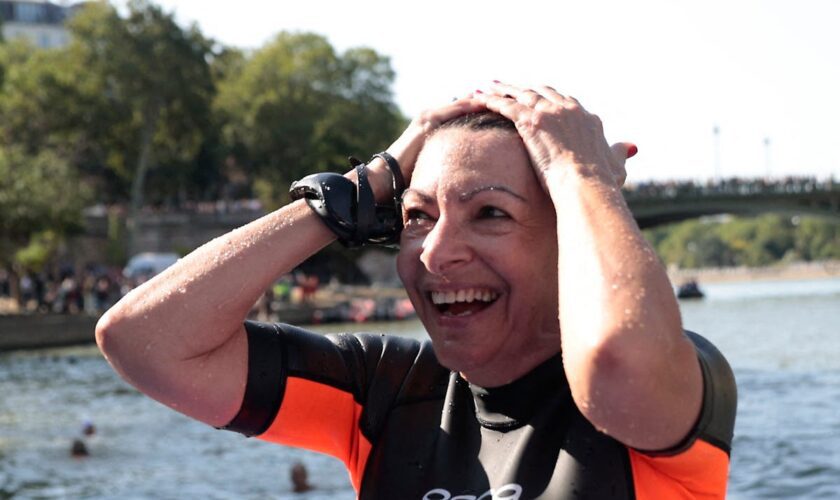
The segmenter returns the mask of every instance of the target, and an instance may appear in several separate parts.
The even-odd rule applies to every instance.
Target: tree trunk
[[[158,126],[158,121],[162,105],[160,98],[155,98],[145,109],[143,114],[144,118],[140,138],[140,147],[137,164],[132,182],[130,203],[127,221],[127,244],[129,257],[135,253],[134,245],[136,241],[137,218],[144,202],[144,191],[145,181],[152,159],[152,149],[154,136]]]

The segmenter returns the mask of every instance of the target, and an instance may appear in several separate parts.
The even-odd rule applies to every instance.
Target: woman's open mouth
[[[445,316],[460,317],[471,315],[487,308],[498,298],[499,294],[490,290],[473,288],[468,288],[455,291],[447,291],[431,292],[430,297],[432,302],[440,313]]]

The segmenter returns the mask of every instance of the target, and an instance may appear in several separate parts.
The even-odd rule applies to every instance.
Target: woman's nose
[[[427,270],[433,274],[443,275],[470,261],[472,257],[472,250],[463,228],[456,222],[442,217],[437,220],[433,228],[426,236],[423,242],[423,247],[420,258]]]

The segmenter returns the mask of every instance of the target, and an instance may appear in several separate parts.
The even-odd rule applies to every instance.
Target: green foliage
[[[173,16],[148,0],[129,0],[122,15],[108,2],[87,2],[67,24],[72,37],[68,47],[41,50],[21,40],[0,44],[0,142],[3,180],[0,205],[0,266],[13,262],[38,265],[70,229],[78,228],[83,186],[88,186],[99,203],[129,205],[129,215],[145,204],[165,204],[258,194],[271,207],[286,201],[289,182],[315,171],[348,169],[346,155],[365,158],[394,141],[407,122],[396,107],[391,90],[395,76],[389,59],[368,48],[353,48],[338,54],[324,37],[309,33],[282,33],[264,47],[251,53],[223,46],[203,36],[195,26],[184,28],[175,23]],[[110,219],[106,256],[111,263],[123,261],[134,224]]]
[[[28,244],[15,252],[14,261],[23,268],[37,272],[41,272],[57,249],[60,241],[60,237],[54,230],[46,230],[32,234]]]
[[[674,264],[682,268],[741,266],[764,266],[790,259],[807,261],[840,258],[840,222],[816,217],[795,217],[791,219],[778,215],[770,214],[753,218],[729,218],[724,221],[706,220],[690,220],[677,224],[645,230],[645,236],[666,264]]]
[[[731,257],[714,224],[696,220],[691,220],[675,226],[669,230],[660,233],[660,241],[656,247],[662,259],[667,263],[673,263],[684,268],[693,268],[705,266],[724,266],[732,264]]]
[[[395,75],[388,59],[367,48],[352,48],[339,55],[322,36],[309,33],[282,33],[263,48],[249,54],[207,40],[195,27],[180,28],[171,15],[146,0],[131,0],[124,18],[106,2],[90,2],[67,24],[73,38],[69,47],[44,50],[17,41],[0,47],[0,144],[20,146],[31,155],[46,148],[57,152],[84,174],[84,180],[94,184],[99,201],[110,203],[131,200],[134,208],[145,202],[158,204],[187,199],[216,199],[223,193],[244,195],[253,191],[255,181],[261,181],[258,190],[274,203],[283,202],[290,181],[319,170],[345,170],[347,154],[364,157],[387,146],[407,123],[394,103],[391,89]]]
[[[55,247],[54,243],[64,235],[80,231],[82,218],[81,211],[88,197],[73,168],[53,152],[45,151],[33,156],[18,148],[0,148],[0,237],[0,265],[22,264],[42,261]]]
[[[397,136],[405,122],[395,105],[390,90],[394,77],[389,60],[369,49],[357,48],[338,55],[324,37],[310,33],[281,33],[274,41],[256,52],[236,71],[231,71],[220,84],[216,107],[224,123],[223,140],[239,166],[256,178],[262,179],[261,192],[278,202],[283,198],[290,182],[312,172],[348,169],[346,158],[349,154],[364,156],[382,149]],[[270,190],[267,185],[277,186]]]
[[[840,222],[828,223],[823,220],[811,218],[794,218],[797,224],[796,228],[794,248],[800,258],[811,261],[815,260],[840,259]]]
[[[157,186],[166,190],[183,186],[183,172],[197,157],[210,122],[210,106],[214,90],[208,59],[212,53],[212,44],[195,28],[183,29],[176,24],[171,14],[144,0],[133,0],[128,3],[128,15],[123,19],[108,4],[91,4],[69,23],[74,40],[70,50],[74,63],[91,75],[100,99],[99,106],[119,110],[118,114],[109,117],[108,124],[114,146],[102,160],[126,183],[131,183],[132,204],[138,206],[144,201],[146,176],[157,168],[167,181]]]
[[[64,51],[38,49],[23,41],[16,41],[0,47],[0,64],[6,67],[0,98],[0,143],[19,146],[32,155],[45,148],[61,151],[65,155],[74,158],[81,147],[73,145],[78,141],[84,142],[84,137],[78,133],[80,120],[83,120],[83,108],[87,101],[84,95],[84,87],[79,80],[78,70],[65,56]]]

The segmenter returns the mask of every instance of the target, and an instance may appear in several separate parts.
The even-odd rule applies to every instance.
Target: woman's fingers
[[[490,86],[491,94],[506,98],[511,98],[524,105],[533,108],[544,98],[541,94],[532,89],[523,89],[515,86],[494,81],[492,85]]]
[[[441,124],[455,117],[479,111],[484,108],[482,102],[476,99],[472,93],[444,105],[426,110],[419,115],[416,120],[418,125],[420,125],[424,133],[428,133]]]
[[[520,117],[533,110],[526,105],[521,103],[513,97],[507,97],[494,93],[484,93],[476,96],[481,102],[484,107],[501,115],[516,123],[520,122]]]
[[[628,142],[620,142],[612,145],[611,150],[613,154],[613,159],[612,172],[615,180],[618,186],[623,186],[627,176],[625,164],[626,160],[634,156],[639,151],[635,144]]]
[[[619,143],[610,148],[604,137],[602,124],[597,116],[586,111],[576,99],[562,94],[550,86],[524,88],[495,81],[488,88],[488,93],[475,96],[489,109],[496,112],[513,121],[528,150],[535,168],[541,173],[573,162],[581,165],[597,174],[613,180],[620,186],[626,178],[624,166],[625,160],[635,154],[638,148],[631,143]]]
[[[547,102],[564,107],[580,107],[580,103],[575,98],[563,95],[550,86],[538,86],[533,89],[527,88],[522,88],[512,85],[496,81],[494,81],[489,88],[492,93],[504,97],[509,97],[529,107],[535,108],[542,102]]]
[[[637,154],[638,150],[637,146],[633,143],[629,142],[619,142],[612,145],[611,148],[614,154],[615,158],[623,163],[627,159],[631,158]]]

